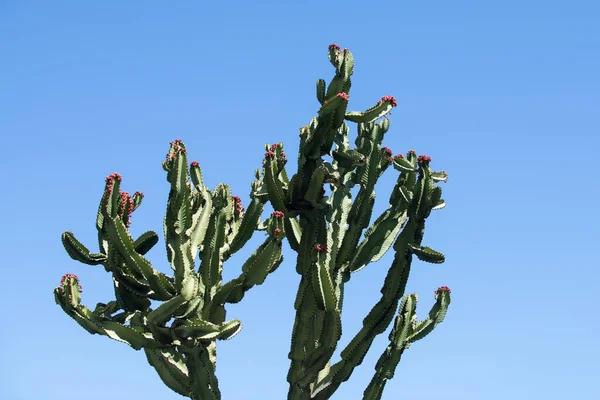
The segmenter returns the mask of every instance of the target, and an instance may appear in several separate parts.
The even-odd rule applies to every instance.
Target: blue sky
[[[54,399],[176,399],[139,352],[105,337],[89,335],[55,305],[52,291],[66,271],[80,275],[84,302],[90,307],[113,299],[110,276],[102,270],[73,262],[61,247],[60,234],[68,229],[95,250],[95,215],[106,175],[116,171],[124,175],[123,190],[145,192],[144,205],[133,215],[132,233],[161,229],[169,187],[160,164],[171,140],[181,138],[202,167],[209,187],[225,181],[246,204],[254,169],[260,166],[265,143],[284,141],[288,155],[297,153],[299,127],[306,124],[319,108],[313,89],[317,78],[331,79],[333,71],[327,59],[327,45],[334,42],[350,49],[357,58],[349,108],[363,110],[384,95],[394,95],[399,100],[385,144],[397,153],[413,148],[432,157],[432,168],[446,170],[451,178],[443,188],[448,207],[431,215],[423,243],[447,254],[445,265],[415,263],[407,291],[420,294],[420,316],[433,304],[433,290],[444,284],[452,288],[452,303],[446,320],[428,338],[413,345],[405,354],[394,379],[387,385],[384,398],[467,400],[600,398],[598,329],[599,233],[597,163],[600,146],[600,49],[599,5],[592,1],[420,2],[389,2],[371,5],[358,1],[244,2],[86,2],[22,2],[0,1],[0,127],[5,149],[0,164],[3,180],[0,245],[5,283],[0,295],[3,316],[0,396],[8,400]],[[299,278],[289,248],[283,265],[260,287],[254,288],[240,304],[229,308],[228,316],[240,318],[245,326],[240,335],[219,344],[218,374],[224,399],[285,399],[293,302]],[[343,317],[345,345],[377,299],[390,255],[356,274],[348,285]],[[376,340],[368,356],[333,399],[359,399],[387,342],[387,333]],[[260,235],[225,266],[224,279],[235,277],[244,259],[261,239]],[[376,211],[384,208],[393,178],[393,172],[379,184]],[[148,256],[157,268],[167,272],[163,241]]]

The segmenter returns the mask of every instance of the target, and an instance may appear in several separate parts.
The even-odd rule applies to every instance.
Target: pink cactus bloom
[[[316,246],[315,247],[318,252],[325,252],[327,251],[325,246],[321,244],[316,244]]]
[[[343,92],[336,94],[336,97],[343,99],[344,101],[348,101],[348,94],[344,92]]]
[[[383,102],[387,102],[391,104],[393,108],[397,106],[397,102],[395,98],[396,97],[390,96],[383,96],[381,100]]]
[[[451,291],[449,287],[445,286],[442,286],[440,287],[433,293],[438,294],[440,292],[446,292],[451,293]]]
[[[428,162],[427,163],[431,161],[431,157],[427,155],[422,155],[418,156],[417,160],[420,165],[426,162]]]

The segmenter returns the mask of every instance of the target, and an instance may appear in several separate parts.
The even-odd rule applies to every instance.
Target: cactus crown
[[[168,261],[173,271],[172,277],[155,269],[145,255],[159,240],[157,233],[149,230],[135,239],[128,230],[133,213],[141,204],[144,194],[121,191],[122,176],[115,173],[108,175],[96,218],[99,252],[93,253],[69,232],[62,234],[63,246],[72,258],[88,265],[102,265],[113,278],[115,300],[97,304],[93,311],[80,303],[81,286],[77,275],[65,274],[54,292],[57,304],[89,333],[107,336],[142,351],[165,384],[175,392],[193,399],[216,400],[221,398],[216,372],[216,341],[230,339],[241,330],[241,321],[227,318],[226,304],[239,303],[250,289],[261,284],[283,263],[282,243],[285,238],[296,255],[296,271],[302,276],[295,305],[296,315],[291,340],[288,399],[328,399],[362,362],[373,341],[392,324],[388,346],[375,366],[375,373],[364,393],[364,400],[380,399],[385,383],[392,377],[402,354],[412,343],[425,337],[443,320],[450,302],[450,288],[441,285],[435,292],[436,302],[425,320],[416,321],[417,295],[404,293],[414,257],[430,263],[443,263],[444,254],[422,245],[427,217],[445,205],[438,182],[447,182],[447,173],[430,170],[431,157],[410,151],[392,157],[392,150],[382,145],[390,126],[389,114],[398,101],[392,96],[384,96],[366,111],[347,111],[355,59],[349,50],[332,43],[328,48],[328,57],[336,72],[329,84],[319,78],[315,93],[320,106],[316,117],[301,129],[296,173],[288,174],[283,143],[266,144],[262,168],[256,170],[246,209],[227,184],[218,184],[212,191],[205,186],[198,161],[188,163],[186,146],[179,138],[171,143],[163,163],[170,189],[163,227]],[[341,353],[341,361],[330,362],[341,338],[344,285],[361,269],[378,260],[389,250],[395,254],[381,291],[381,297],[364,319],[363,325]],[[225,262],[245,245],[256,231],[265,231],[265,238],[243,265],[239,277],[223,283],[222,272]],[[387,209],[371,223],[376,182],[392,165],[397,176]],[[349,122],[357,125],[357,136],[351,145]],[[261,219],[267,201],[274,210],[265,220]]]

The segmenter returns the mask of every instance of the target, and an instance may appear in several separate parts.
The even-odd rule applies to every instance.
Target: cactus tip
[[[329,45],[328,48],[329,49],[331,50],[332,49],[340,50],[340,46],[337,44],[333,43]]]
[[[441,286],[434,292],[436,295],[441,292],[446,292],[451,293],[451,291],[449,287],[445,286]]]
[[[417,159],[419,165],[421,165],[425,163],[429,163],[431,161],[431,157],[427,155],[419,155]]]
[[[106,180],[106,182],[112,181],[116,179],[117,180],[120,182],[122,181],[122,176],[118,173],[115,172],[107,176],[105,180]]]
[[[393,108],[397,106],[397,102],[395,98],[396,97],[390,96],[383,96],[381,100],[383,102],[387,102],[391,104]]]
[[[193,161],[190,163],[191,167],[198,167],[199,165],[198,161]]]
[[[285,216],[285,214],[283,212],[279,211],[274,211],[271,215],[276,218],[284,218]]]

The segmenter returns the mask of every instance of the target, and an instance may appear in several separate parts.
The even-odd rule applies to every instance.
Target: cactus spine
[[[131,195],[120,190],[122,178],[117,174],[108,175],[96,221],[100,252],[92,253],[69,232],[62,234],[63,245],[72,258],[88,265],[101,265],[112,275],[116,300],[98,304],[93,312],[81,304],[81,288],[77,275],[66,274],[54,292],[57,304],[89,333],[105,335],[143,351],[167,387],[192,399],[221,399],[216,372],[216,340],[228,340],[242,329],[239,319],[226,320],[226,303],[239,303],[250,288],[261,284],[283,261],[282,242],[285,238],[297,254],[296,271],[302,276],[294,305],[296,315],[291,338],[288,400],[328,399],[362,362],[376,336],[384,332],[396,317],[387,347],[375,367],[375,374],[364,393],[364,400],[380,399],[387,380],[392,378],[404,349],[431,332],[444,318],[450,301],[450,290],[443,286],[435,292],[436,302],[425,320],[416,322],[416,294],[404,294],[414,255],[429,263],[443,263],[444,255],[422,244],[426,220],[432,211],[445,206],[438,183],[447,181],[447,173],[430,170],[431,157],[413,152],[395,155],[382,143],[391,123],[387,116],[397,104],[393,97],[385,96],[365,112],[347,111],[354,61],[351,52],[334,44],[327,50],[336,74],[328,85],[320,78],[315,91],[320,105],[317,116],[300,129],[300,145],[296,173],[289,178],[285,168],[287,160],[282,143],[266,145],[262,169],[256,171],[250,194],[250,202],[246,211],[239,197],[233,196],[228,185],[218,184],[212,192],[204,184],[197,161],[188,165],[186,147],[179,139],[172,143],[163,165],[171,186],[164,223],[164,235],[168,261],[173,271],[172,277],[154,269],[144,256],[158,241],[158,235],[150,230],[134,240],[128,231],[132,214],[142,202],[142,193]],[[332,356],[341,337],[344,287],[354,273],[380,258],[391,248],[395,255],[381,290],[381,297],[364,319],[362,327],[341,353],[341,360],[332,364]],[[223,284],[222,264],[245,245],[256,230],[266,231],[267,238],[244,263],[240,276]],[[371,223],[377,179],[392,166],[399,174],[389,200],[389,207]],[[352,148],[349,137],[350,128],[346,122],[357,123],[358,135]],[[260,220],[266,201],[276,210],[264,221]],[[150,300],[163,302],[153,310]],[[350,191],[357,186],[355,198]]]

